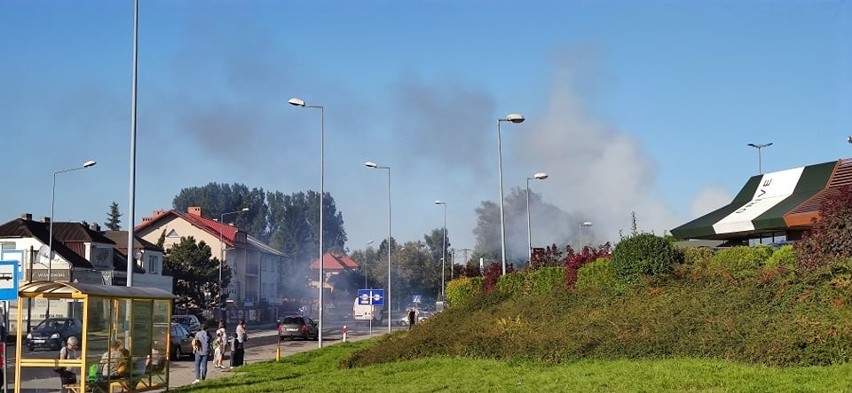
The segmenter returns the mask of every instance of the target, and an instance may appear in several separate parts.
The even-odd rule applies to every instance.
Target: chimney
[[[100,225],[97,223],[92,223],[91,225],[90,223],[89,229],[96,232],[100,232]]]
[[[194,215],[199,217],[203,217],[202,212],[202,208],[200,207],[190,207],[188,208],[188,212],[190,215]]]
[[[49,217],[43,217],[42,220],[43,223],[49,223],[51,222],[51,218]]]
[[[21,215],[21,219],[28,221],[31,221],[32,219],[32,214],[30,213],[24,213]]]

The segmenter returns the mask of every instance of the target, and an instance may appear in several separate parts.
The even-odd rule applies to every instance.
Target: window
[[[0,242],[0,250],[14,250],[15,248],[15,242]]]
[[[166,237],[171,238],[178,238],[180,237],[178,233],[173,229],[171,231],[170,230],[166,236]]]

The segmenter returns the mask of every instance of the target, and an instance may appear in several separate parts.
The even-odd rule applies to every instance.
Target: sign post
[[[371,316],[369,320],[369,334],[372,338],[372,322],[374,315],[373,315],[375,310],[372,306],[379,305],[384,305],[384,289],[359,289],[357,297],[359,305],[370,305],[371,307]]]
[[[0,337],[2,348],[2,386],[2,392],[8,393],[8,384],[7,361],[8,357],[7,348],[5,344],[7,340],[7,334],[9,323],[8,317],[9,305],[9,301],[17,299],[19,279],[18,274],[18,261],[0,261],[0,298],[3,302],[3,317],[2,326],[0,329]]]

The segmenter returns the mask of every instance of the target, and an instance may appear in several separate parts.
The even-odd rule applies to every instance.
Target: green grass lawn
[[[712,359],[689,359],[585,361],[555,366],[543,366],[535,363],[469,359],[433,358],[397,362],[353,369],[340,369],[338,365],[355,350],[371,344],[373,340],[340,344],[287,357],[278,363],[270,362],[252,364],[242,368],[233,376],[209,381],[173,390],[178,392],[209,393],[309,391],[314,392],[436,392],[645,392],[852,392],[852,365],[822,367],[778,368],[740,364]]]

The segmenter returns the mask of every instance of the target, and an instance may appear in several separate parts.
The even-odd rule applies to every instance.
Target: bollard
[[[342,329],[343,338],[343,342],[346,342],[347,338],[348,329],[346,325],[344,325]]]

